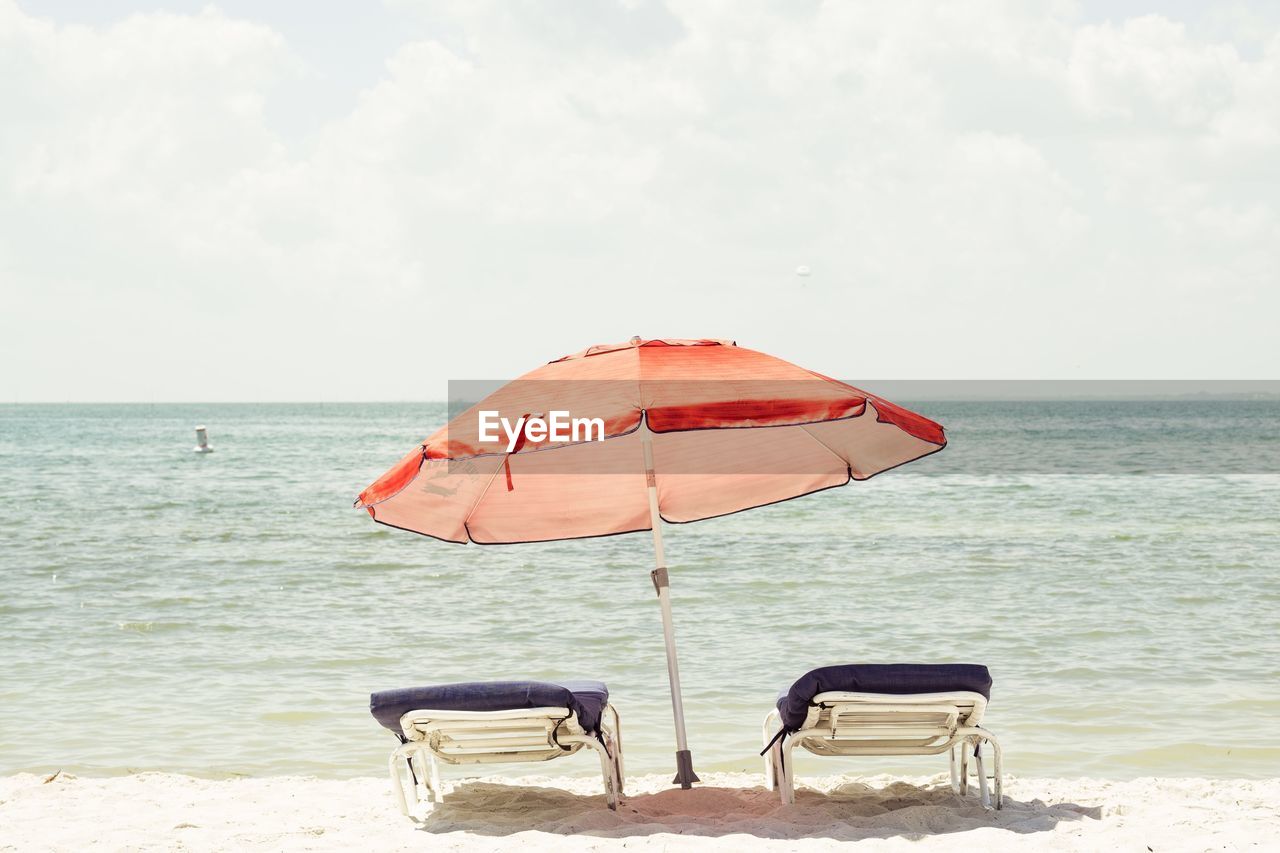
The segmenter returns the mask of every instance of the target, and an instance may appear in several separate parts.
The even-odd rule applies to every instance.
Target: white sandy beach
[[[444,804],[417,823],[401,816],[393,805],[386,779],[327,780],[293,777],[247,778],[214,781],[161,772],[108,778],[47,777],[25,774],[0,779],[0,850],[139,849],[238,850],[496,850],[520,846],[529,851],[653,849],[742,850],[824,850],[859,842],[859,850],[1102,850],[1271,850],[1280,837],[1280,780],[1141,779],[1123,782],[1069,779],[1009,779],[1004,811],[990,812],[954,796],[941,777],[911,779],[826,777],[799,791],[797,805],[787,808],[761,786],[761,776],[710,773],[691,793],[670,788],[667,776],[629,778],[627,796],[617,814],[606,810],[595,779],[542,777],[453,781]]]

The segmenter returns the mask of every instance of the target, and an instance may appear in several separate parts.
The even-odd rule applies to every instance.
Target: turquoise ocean
[[[456,546],[377,525],[350,505],[357,492],[447,419],[445,403],[318,405],[0,405],[0,773],[66,771],[88,775],[164,769],[206,776],[301,774],[335,777],[382,774],[393,740],[367,713],[369,691],[425,683],[507,677],[593,677],[607,681],[622,717],[629,774],[672,769],[672,729],[649,534],[523,546]],[[949,427],[946,451],[860,484],[728,517],[665,529],[691,744],[697,770],[759,770],[760,723],[778,690],[811,667],[838,662],[978,662],[990,666],[995,685],[987,723],[1005,745],[1007,773],[1028,776],[1280,776],[1280,401],[902,401]],[[803,772],[942,772],[944,759],[806,760]],[[594,773],[593,761],[577,758],[547,766],[492,765],[486,773]],[[207,423],[215,454],[193,455],[193,426]]]

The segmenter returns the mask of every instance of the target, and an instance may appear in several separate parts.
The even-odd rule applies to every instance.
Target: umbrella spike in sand
[[[545,365],[495,391],[442,427],[362,492],[356,503],[380,523],[457,543],[510,544],[652,531],[655,553],[653,580],[661,609],[676,733],[677,783],[687,788],[696,780],[686,737],[662,530],[663,522],[686,523],[770,504],[865,479],[943,449],[947,440],[939,424],[852,386],[729,341],[633,338],[627,343],[595,346]],[[590,441],[548,432],[547,424],[571,415],[603,426]],[[520,436],[490,436],[491,423],[524,424]]]

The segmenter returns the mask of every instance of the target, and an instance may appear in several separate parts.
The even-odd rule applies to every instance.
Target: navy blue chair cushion
[[[807,673],[795,682],[779,699],[777,704],[784,728],[793,731],[802,728],[814,696],[826,692],[852,692],[894,694],[936,693],[965,691],[979,693],[989,700],[992,681],[986,666],[970,664],[845,664],[818,668]]]
[[[495,711],[545,707],[564,707],[575,713],[580,724],[586,732],[598,733],[603,710],[608,701],[608,688],[603,682],[589,680],[569,680],[560,682],[512,681],[459,683],[381,691],[370,694],[370,711],[378,722],[398,735],[402,733],[399,720],[407,712],[421,709],[459,711]]]

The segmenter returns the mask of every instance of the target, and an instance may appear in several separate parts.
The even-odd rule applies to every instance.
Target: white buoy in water
[[[809,266],[805,265],[801,265],[796,268],[796,275],[800,277],[807,277],[811,275],[811,270]]]
[[[213,452],[213,448],[208,444],[207,431],[205,426],[202,425],[195,428],[197,443],[192,452],[201,453],[209,453]]]

